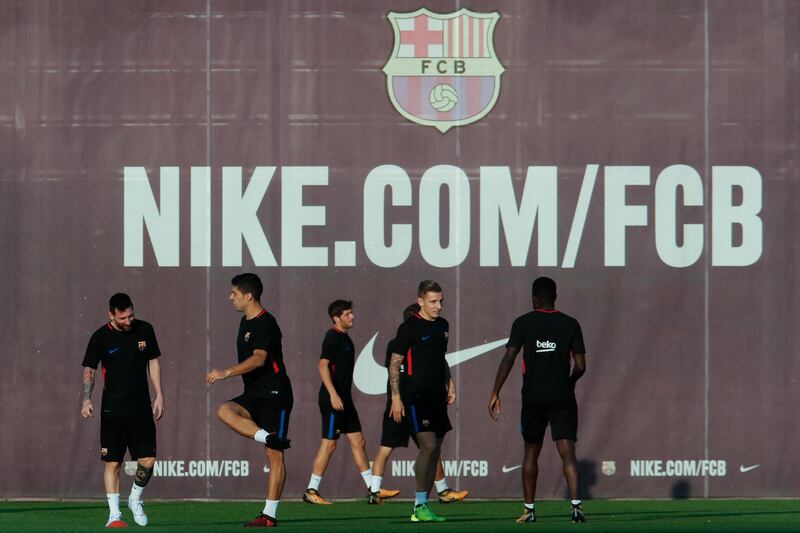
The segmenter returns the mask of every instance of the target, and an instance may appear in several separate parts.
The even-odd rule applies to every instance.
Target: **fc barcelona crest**
[[[394,32],[394,44],[392,53],[383,70],[387,77],[387,87],[390,99],[396,110],[407,119],[419,124],[434,127],[443,133],[455,126],[464,126],[480,120],[493,108],[499,96],[501,75],[505,70],[496,55],[493,43],[494,28],[500,17],[499,13],[479,13],[464,8],[448,14],[435,13],[425,8],[407,13],[390,12],[388,17]]]

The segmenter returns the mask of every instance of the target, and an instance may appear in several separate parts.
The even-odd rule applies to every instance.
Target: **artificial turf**
[[[800,500],[717,500],[625,501],[599,500],[585,501],[583,505],[587,520],[585,524],[572,524],[569,519],[569,503],[544,501],[536,503],[536,524],[517,524],[513,521],[521,513],[521,503],[491,500],[487,501],[467,501],[448,505],[432,504],[433,510],[448,519],[443,523],[414,524],[409,521],[412,504],[407,501],[392,501],[379,506],[369,506],[362,502],[338,502],[330,506],[315,506],[293,501],[282,502],[279,511],[279,528],[284,531],[365,532],[434,530],[438,532],[481,533],[535,529],[550,532],[568,531],[615,532],[795,532],[800,531]],[[76,533],[102,530],[107,516],[106,502],[25,502],[10,501],[0,503],[0,533],[29,532]],[[145,503],[150,520],[147,532],[225,532],[242,531],[242,524],[260,513],[262,503],[237,501],[225,502],[165,501]],[[138,529],[123,502],[123,517],[134,530]]]

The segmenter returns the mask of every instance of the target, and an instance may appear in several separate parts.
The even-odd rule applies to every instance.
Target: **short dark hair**
[[[430,280],[424,280],[419,283],[418,290],[418,297],[424,297],[425,294],[429,292],[440,293],[442,292],[442,288],[437,282]]]
[[[243,294],[250,293],[255,301],[260,302],[260,298],[263,291],[263,286],[261,280],[256,274],[250,273],[243,273],[233,277],[231,281],[231,285],[239,290]]]
[[[543,303],[547,303],[551,304],[555,302],[557,294],[555,281],[548,277],[540,277],[535,279],[532,285],[532,296]]]
[[[127,294],[123,293],[114,293],[109,300],[109,310],[112,314],[116,311],[124,311],[128,309],[134,307],[131,298]]]
[[[354,302],[340,299],[337,299],[331,303],[328,307],[328,313],[331,319],[341,316],[344,311],[348,310],[352,310]]]
[[[418,303],[413,303],[405,308],[403,312],[403,321],[407,320],[419,312],[421,308]]]

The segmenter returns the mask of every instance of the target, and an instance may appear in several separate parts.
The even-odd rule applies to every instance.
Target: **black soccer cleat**
[[[383,499],[380,496],[380,492],[376,492],[368,491],[367,503],[371,505],[378,505],[383,503]]]
[[[267,436],[265,445],[270,448],[276,450],[283,450],[287,449],[291,447],[291,439],[283,438],[279,437],[278,435],[273,433]]]
[[[586,522],[586,520],[580,504],[572,505],[571,520],[575,523],[582,523]]]

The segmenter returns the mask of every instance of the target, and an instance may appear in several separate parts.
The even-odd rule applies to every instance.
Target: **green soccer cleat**
[[[411,516],[411,522],[442,522],[446,519],[437,515],[431,510],[427,503],[423,503],[415,506],[413,514]]]

